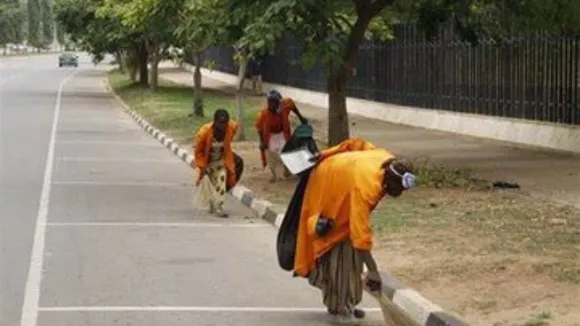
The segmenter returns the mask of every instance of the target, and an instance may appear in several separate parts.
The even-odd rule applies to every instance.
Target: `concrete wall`
[[[462,134],[554,149],[580,153],[580,126],[573,126],[517,119],[513,119],[419,108],[388,104],[353,98],[347,98],[348,112],[370,118],[401,124]],[[292,97],[295,101],[306,103],[327,109],[328,97],[326,93],[311,91],[283,85],[264,83],[264,89],[274,88],[278,90],[285,96]],[[237,76],[207,69],[202,69],[203,76],[233,84],[237,81]],[[192,67],[184,63],[184,68],[189,69]],[[250,83],[245,83],[248,88]]]

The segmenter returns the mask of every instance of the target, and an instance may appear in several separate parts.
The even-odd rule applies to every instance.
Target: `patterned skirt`
[[[321,258],[318,262],[316,269],[309,274],[309,284],[322,290],[323,302],[327,308],[329,313],[335,315],[349,315],[353,313],[356,306],[362,301],[363,289],[362,275],[363,271],[363,262],[356,250],[349,241],[345,241],[338,244]]]
[[[207,175],[204,176],[199,187],[200,204],[206,207],[208,206],[216,208],[220,208],[224,203],[226,191],[226,181],[227,171],[222,161],[216,161],[209,164],[207,170]]]

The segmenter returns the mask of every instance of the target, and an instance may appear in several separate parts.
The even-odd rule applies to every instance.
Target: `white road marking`
[[[59,157],[58,160],[60,161],[83,162],[112,162],[135,163],[176,163],[183,164],[179,161],[174,159],[139,159],[128,157],[124,158],[120,157],[115,158],[101,157]]]
[[[74,72],[59,83],[54,110],[54,114],[48,149],[40,200],[36,222],[30,264],[25,288],[20,325],[23,326],[35,326],[37,323],[38,309],[40,294],[40,287],[42,276],[43,257],[44,253],[46,229],[46,223],[48,214],[54,159],[56,134],[61,103],[63,89],[68,80],[74,76]]]
[[[150,182],[109,182],[87,181],[53,181],[52,183],[53,185],[68,186],[132,186],[145,187],[149,186],[168,187],[188,187],[192,185],[188,183],[164,183],[158,182],[160,183]]]
[[[55,222],[51,223],[47,223],[47,226],[52,227],[157,227],[180,228],[180,227],[187,228],[221,228],[219,227],[228,228],[236,227],[249,228],[267,227],[272,228],[269,224],[260,222],[252,224],[240,223],[207,223],[201,222],[177,223],[141,222],[88,222],[84,223],[82,222],[78,223],[74,222]]]
[[[215,306],[133,306],[68,306],[64,307],[40,307],[38,311],[47,312],[152,312],[150,311],[159,312],[252,312],[257,313],[272,312],[276,313],[301,312],[327,312],[326,308],[289,307],[245,307],[225,306],[223,307]],[[360,308],[368,312],[380,312],[381,308]]]
[[[100,144],[109,145],[129,146],[146,145],[155,145],[155,147],[159,147],[157,143],[152,141],[113,141],[91,140],[80,140],[62,139],[58,139],[59,144],[63,143],[64,144],[95,144],[102,145]]]

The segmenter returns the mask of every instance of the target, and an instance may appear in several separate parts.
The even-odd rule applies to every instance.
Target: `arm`
[[[350,198],[350,217],[349,226],[351,235],[350,235],[353,246],[361,256],[363,261],[370,272],[378,272],[378,268],[371,251],[373,245],[372,236],[373,232],[371,226],[371,222],[370,217],[372,209],[360,194],[358,191],[354,191]]]
[[[255,127],[257,131],[259,137],[260,143],[260,149],[264,149],[265,148],[264,137],[263,130],[264,132],[264,123],[265,115],[263,110],[258,113],[255,123]]]
[[[298,117],[302,124],[306,124],[309,122],[308,121],[300,112],[292,99],[289,98],[285,98],[287,99],[283,99],[287,102],[286,106],[287,105],[290,111],[291,112],[292,112]]]
[[[205,139],[205,133],[203,129],[198,132],[195,139],[194,156],[194,160],[192,163],[193,167],[197,167],[199,169],[196,184],[198,186],[205,172],[207,161],[205,148],[206,144]]]

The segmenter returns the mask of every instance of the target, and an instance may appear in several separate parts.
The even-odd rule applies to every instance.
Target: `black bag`
[[[277,240],[277,251],[278,261],[281,268],[287,271],[292,271],[294,267],[294,261],[296,248],[298,227],[299,227],[300,217],[305,191],[312,168],[301,173],[300,179],[288,206],[278,233]]]
[[[302,206],[307,184],[311,171],[316,167],[314,167],[297,174],[300,178],[293,195],[289,203],[277,236],[277,254],[280,267],[284,270],[289,271],[293,271],[297,239],[297,234],[299,225]],[[292,136],[281,151],[283,152],[292,151],[306,145],[312,153],[318,153],[318,149],[315,141],[313,137],[312,126],[303,124],[298,126],[294,131]]]

